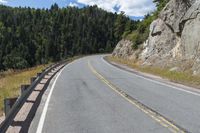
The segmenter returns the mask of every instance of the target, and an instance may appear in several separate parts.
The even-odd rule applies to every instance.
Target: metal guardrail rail
[[[24,91],[21,94],[17,99],[15,103],[14,103],[12,107],[9,111],[9,112],[6,113],[6,117],[4,121],[1,123],[0,128],[0,133],[2,133],[6,132],[8,128],[21,108],[26,101],[27,99],[34,90],[35,88],[45,76],[46,75],[53,70],[58,67],[61,66],[51,77],[48,81],[49,83],[50,81],[53,77],[54,77],[56,73],[64,67],[69,61],[70,60],[65,60],[67,61],[62,61],[53,65],[51,65],[44,70],[43,71],[43,72],[38,74],[32,82],[30,86]]]

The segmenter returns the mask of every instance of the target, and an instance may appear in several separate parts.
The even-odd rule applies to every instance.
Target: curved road
[[[200,93],[186,90],[148,79],[115,67],[111,65],[102,59],[103,55],[97,55],[95,56],[90,56],[79,59],[66,66],[51,82],[47,91],[43,97],[41,104],[30,127],[29,132],[34,133],[84,133],[153,133],[188,132],[200,133]]]

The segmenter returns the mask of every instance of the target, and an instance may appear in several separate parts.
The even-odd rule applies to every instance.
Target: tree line
[[[40,64],[61,60],[71,56],[78,55],[111,52],[117,43],[122,37],[125,32],[129,32],[136,29],[138,21],[134,21],[125,16],[123,12],[121,14],[111,13],[101,9],[96,6],[90,6],[82,8],[72,7],[60,8],[57,4],[53,4],[50,9],[36,9],[27,7],[23,8],[22,7],[16,8],[0,5],[0,70],[15,69],[21,69],[31,67]]]

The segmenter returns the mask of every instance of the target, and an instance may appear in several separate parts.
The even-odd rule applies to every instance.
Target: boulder
[[[121,39],[120,43],[119,41],[112,54],[112,55],[118,57],[127,58],[133,54],[134,52],[134,50],[132,48],[132,42],[128,40],[123,39],[122,41]]]
[[[174,68],[170,68],[169,71],[174,72],[175,71],[176,72],[180,71],[180,68],[178,67],[172,67]]]
[[[132,45],[134,44],[129,40],[123,39],[119,42],[118,43],[114,50],[112,54],[112,56],[118,57],[126,59],[131,59],[136,60],[141,52],[139,48],[138,50],[133,50]]]
[[[166,57],[171,56],[170,50],[171,51],[173,49],[176,44],[176,36],[171,30],[164,22],[162,19],[158,19],[154,21],[153,21],[150,27],[150,32],[149,37],[147,41],[144,45],[144,49],[141,54],[141,58],[144,60],[146,60],[152,57],[153,56]]]

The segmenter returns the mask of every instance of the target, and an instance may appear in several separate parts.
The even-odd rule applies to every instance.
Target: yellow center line
[[[110,82],[94,69],[94,68],[91,64],[89,60],[88,62],[88,66],[93,73],[94,74],[104,83],[110,88],[126,100],[133,105],[139,109],[150,117],[158,123],[164,127],[170,129],[168,130],[174,133],[185,133],[185,131],[178,127],[176,125],[169,121],[165,118],[162,116],[157,114],[157,113],[146,107],[137,101],[128,97],[131,97],[129,96],[124,92]]]

